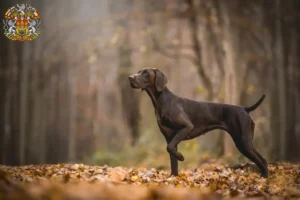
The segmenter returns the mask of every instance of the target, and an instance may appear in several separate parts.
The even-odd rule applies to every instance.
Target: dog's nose
[[[134,80],[134,76],[132,75],[128,77],[130,81],[133,81]]]

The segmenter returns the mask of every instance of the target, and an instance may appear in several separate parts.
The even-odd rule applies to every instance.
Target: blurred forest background
[[[256,124],[254,143],[259,151],[270,161],[300,161],[300,4],[299,0],[148,0],[28,0],[40,13],[42,21],[42,33],[36,40],[23,43],[9,40],[1,33],[0,42],[0,163],[13,165],[28,164],[74,162],[84,162],[88,164],[101,164],[131,166],[138,165],[157,167],[169,167],[165,141],[157,126],[153,109],[150,99],[146,94],[130,88],[127,77],[144,67],[154,67],[163,71],[169,78],[168,86],[175,94],[200,101],[209,101],[249,106],[253,104],[265,93],[267,98],[258,109],[251,114]],[[180,151],[186,156],[185,167],[195,165],[213,158],[220,158],[232,162],[242,162],[245,158],[238,153],[228,134],[221,131],[214,131],[191,141],[185,142],[179,145]],[[0,0],[0,10],[3,15],[8,8],[20,2],[15,0]]]

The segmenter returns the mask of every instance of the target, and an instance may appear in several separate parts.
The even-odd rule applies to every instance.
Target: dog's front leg
[[[171,164],[171,177],[172,175],[174,176],[178,176],[178,161],[177,159],[173,154],[169,153]],[[177,152],[177,147],[176,150]]]
[[[183,156],[180,152],[177,151],[177,145],[183,140],[187,137],[187,136],[194,127],[193,125],[185,114],[181,114],[177,119],[176,117],[176,121],[174,120],[176,124],[180,124],[182,128],[177,132],[171,141],[167,146],[167,151],[181,161],[184,161],[184,157]]]
[[[171,177],[172,175],[174,176],[178,176],[178,159],[171,153],[169,153],[170,158],[171,170]],[[175,148],[176,152],[177,150],[177,145]]]
[[[178,176],[178,160],[173,154],[169,153],[170,160],[171,170],[171,175],[169,176]],[[172,138],[173,137],[169,137],[165,135],[165,137],[168,145],[171,142]],[[175,148],[176,152],[177,150],[177,145]]]

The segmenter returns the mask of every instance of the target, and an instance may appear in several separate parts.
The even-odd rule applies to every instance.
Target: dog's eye
[[[148,75],[148,72],[147,71],[143,71],[142,74],[143,75]]]

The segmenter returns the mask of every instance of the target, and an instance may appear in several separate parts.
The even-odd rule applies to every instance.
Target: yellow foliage
[[[255,92],[255,88],[253,84],[249,84],[247,88],[247,94],[251,95],[252,94]]]
[[[201,94],[207,96],[208,92],[207,92],[206,88],[205,88],[200,85],[199,85],[195,87],[195,92],[199,94]]]
[[[251,167],[253,165],[242,165],[235,167],[229,167],[216,163],[209,166],[205,168],[201,166],[192,170],[185,170],[181,171],[178,177],[170,176],[168,172],[161,170],[142,168],[135,168],[100,166],[91,166],[80,164],[35,165],[13,167],[9,166],[0,166],[0,199],[102,199],[152,199],[155,195],[155,199],[229,199],[266,198],[273,197],[283,199],[300,199],[299,180],[299,165],[286,163],[275,163],[269,165],[270,175],[268,179],[260,178],[255,168]]]

